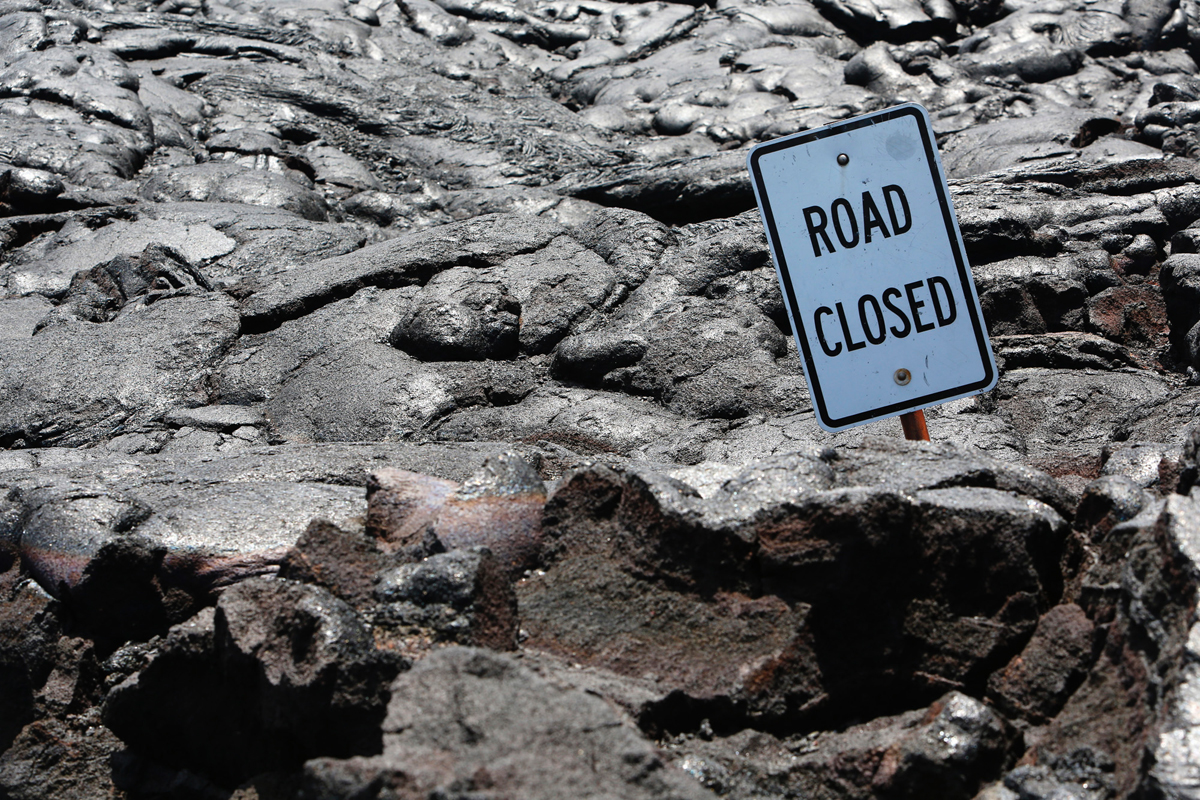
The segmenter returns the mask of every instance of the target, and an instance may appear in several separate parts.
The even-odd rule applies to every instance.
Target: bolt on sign
[[[997,383],[996,365],[926,110],[917,104],[906,104],[755,146],[748,155],[749,170],[820,426],[829,432],[988,391]]]

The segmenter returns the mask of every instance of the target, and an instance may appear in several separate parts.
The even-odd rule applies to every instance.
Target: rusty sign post
[[[930,437],[923,410],[919,409],[914,411],[902,414],[900,417],[902,428],[906,439],[916,441],[930,441]]]

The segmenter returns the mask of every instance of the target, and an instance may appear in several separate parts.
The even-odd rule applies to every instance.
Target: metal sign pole
[[[923,410],[919,409],[899,416],[905,436],[906,440],[921,441],[930,441],[930,438]]]

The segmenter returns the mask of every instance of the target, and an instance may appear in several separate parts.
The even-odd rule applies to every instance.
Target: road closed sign
[[[997,371],[927,113],[920,105],[907,104],[758,145],[749,152],[749,169],[820,426],[832,432],[986,391],[995,386]]]

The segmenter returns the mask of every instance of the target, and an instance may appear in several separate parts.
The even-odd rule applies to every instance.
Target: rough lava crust
[[[1200,8],[1193,0],[655,0],[0,0],[0,799],[521,800],[576,798],[779,800],[1163,800],[1200,795]],[[817,427],[744,164],[748,146],[909,100],[929,108],[1001,372],[994,392],[928,409],[934,443],[905,442],[894,419],[831,435]]]

